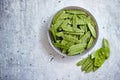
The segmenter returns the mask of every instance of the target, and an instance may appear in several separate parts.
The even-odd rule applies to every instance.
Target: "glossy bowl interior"
[[[96,34],[96,38],[93,43],[93,44],[90,48],[85,50],[82,54],[85,54],[92,49],[95,45],[98,39],[99,32],[98,31],[98,25],[94,17],[90,12],[83,8],[75,6],[68,6],[70,7],[66,7],[60,10],[54,15],[50,21],[50,23],[48,25],[48,33],[47,31],[48,40],[52,48],[59,54],[63,56],[68,56],[66,54],[62,53],[60,49],[56,47],[52,44],[51,35],[50,31],[49,30],[50,27],[52,23],[52,21],[54,17],[55,15],[56,17],[56,14],[60,11],[65,9],[66,10],[82,10],[86,12],[89,16],[91,16],[96,25],[95,28]]]

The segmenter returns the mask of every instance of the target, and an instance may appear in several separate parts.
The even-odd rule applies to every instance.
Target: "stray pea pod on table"
[[[85,71],[87,73],[93,71],[95,71],[100,68],[109,56],[110,54],[110,47],[109,43],[107,39],[103,39],[103,47],[98,49],[99,50],[94,51],[92,54],[80,61],[75,65],[80,66],[81,66],[82,71]]]

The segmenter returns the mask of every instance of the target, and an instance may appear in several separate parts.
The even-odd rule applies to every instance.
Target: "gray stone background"
[[[120,80],[120,0],[0,0],[0,80]],[[51,47],[47,39],[47,26],[49,22],[51,17],[60,9],[67,6],[78,6],[82,7],[86,9],[92,13],[96,19],[99,26],[99,37],[97,43],[91,51],[90,51],[86,54],[82,56],[77,56],[69,58],[58,55]],[[111,47],[111,54],[109,59],[104,63],[100,69],[95,72],[87,73],[87,74],[81,71],[80,67],[77,67],[76,64],[81,58],[85,57],[93,51],[101,47],[103,37],[107,38],[109,40]]]

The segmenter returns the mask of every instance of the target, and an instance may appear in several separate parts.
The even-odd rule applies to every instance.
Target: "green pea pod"
[[[66,31],[68,32],[64,32],[65,34],[76,35],[83,35],[84,34],[83,31],[79,32],[70,32]]]
[[[91,65],[92,64],[94,63],[92,63],[93,61],[94,60],[90,59],[88,64],[84,67],[84,68],[85,73]]]
[[[62,40],[61,43],[62,45],[66,45],[68,42],[64,40]]]
[[[78,28],[73,28],[74,32],[83,32],[84,34],[85,31]]]
[[[87,15],[84,11],[80,10],[82,11],[78,10],[66,10],[66,13],[73,14],[86,15]]]
[[[63,22],[63,20],[59,20],[59,21],[50,27],[50,31],[52,34],[54,40],[56,43],[56,37],[57,29]]]
[[[93,37],[96,38],[96,32],[93,26],[89,23],[88,22],[88,27]]]
[[[73,15],[73,29],[75,33],[78,29],[77,28],[77,22],[76,24],[77,20],[76,21],[77,16],[75,15]]]
[[[70,35],[64,35],[62,36],[64,40],[69,41],[67,42],[79,43],[79,40],[76,38]]]
[[[103,39],[103,46],[105,49],[106,54],[106,58],[108,58],[110,55],[110,47],[109,43],[107,39]]]
[[[52,39],[53,42],[56,42],[56,30],[53,29],[53,27],[50,27],[50,32],[53,34],[50,36],[53,36]]]
[[[85,25],[87,24],[83,25],[80,25],[80,28],[82,31],[83,29],[85,33],[88,32],[88,27]]]
[[[53,43],[53,45],[59,48],[63,49],[67,49],[70,48],[66,45],[64,45],[60,43]]]
[[[88,58],[84,58],[84,59],[80,61],[75,65],[80,66],[83,64],[84,64],[87,59]]]
[[[88,22],[88,17],[85,15],[77,15],[80,19],[86,23]]]
[[[87,49],[91,47],[93,44],[94,39],[95,38],[91,37],[88,43],[87,48]]]
[[[58,12],[53,19],[53,24],[54,24],[58,21],[60,16],[66,13],[64,12],[66,11],[61,10],[63,11]]]
[[[82,38],[78,41],[81,43],[87,43],[90,38],[91,34],[89,30],[83,37],[80,37]]]
[[[106,59],[106,55],[108,58],[109,54],[106,53],[110,53],[110,48],[108,40],[104,39],[103,40],[103,47],[98,49],[99,50],[94,51],[91,55],[86,58],[82,60],[77,63],[77,66],[81,66],[82,70],[83,71],[87,72],[87,73],[91,71],[95,71],[101,67],[105,61]]]
[[[85,67],[91,62],[90,56],[88,56],[87,59],[81,67],[82,71],[85,71]]]
[[[57,30],[59,26],[60,27],[61,26],[64,21],[65,20],[59,20],[59,21],[55,23],[52,27],[54,30]]]
[[[74,43],[69,41],[66,45],[70,47],[69,48],[73,45],[74,45]]]
[[[68,19],[64,20],[64,21],[61,26],[62,29],[66,31],[67,25],[70,20]]]
[[[87,24],[88,23],[90,22],[94,28],[95,24],[96,25],[94,21],[93,21],[91,16],[88,16]]]
[[[94,70],[94,68],[93,61],[85,72],[88,73]]]
[[[106,51],[105,50],[104,48],[101,48],[96,51],[95,61],[94,65],[98,67],[100,67],[105,61],[105,55],[102,56],[103,58],[100,57],[100,54],[103,54],[101,53]]]
[[[61,19],[63,18],[64,19],[72,19],[73,15],[67,13],[63,15],[62,14]]]
[[[61,26],[62,27],[66,27],[68,20],[69,19],[65,20],[64,21]]]
[[[73,32],[73,28],[69,25],[64,26],[66,27],[62,27],[64,31]]]
[[[68,50],[68,56],[72,56],[75,55],[82,53],[85,49],[86,44],[78,44],[71,46]]]
[[[77,25],[85,25],[86,23],[83,18],[81,19],[77,16],[76,20],[77,19],[76,23],[77,21]]]
[[[65,34],[62,32],[57,32],[56,35],[57,37],[61,37]]]
[[[62,41],[60,40],[56,40],[56,43],[60,43]]]

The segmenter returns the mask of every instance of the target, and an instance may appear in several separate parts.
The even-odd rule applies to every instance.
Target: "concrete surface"
[[[0,0],[0,80],[120,80],[120,0]],[[59,55],[55,52],[54,51],[49,44],[47,38],[47,26],[51,17],[52,16],[60,9],[67,6],[79,6],[84,8],[91,12],[93,14],[97,21],[99,26],[99,39],[97,43],[93,49],[88,53],[82,56],[70,57],[72,58],[64,57]],[[101,47],[103,37],[107,38],[109,40],[111,47],[111,53],[110,57],[103,65],[100,69],[95,72],[92,72],[87,74],[81,71],[80,67],[77,67],[76,64],[81,58],[85,57],[93,51]]]

